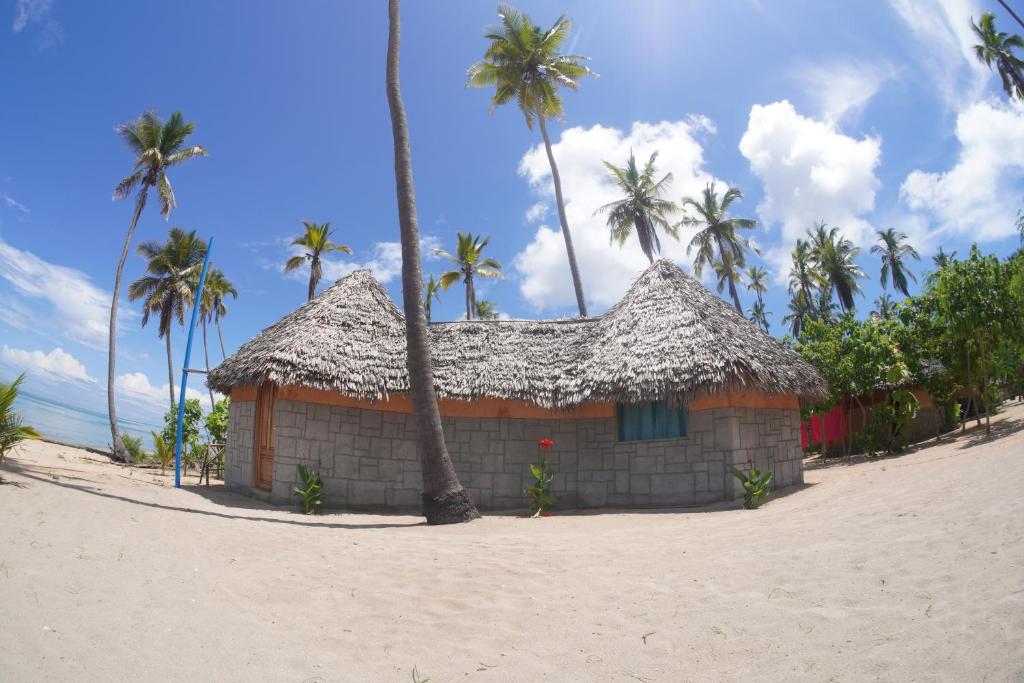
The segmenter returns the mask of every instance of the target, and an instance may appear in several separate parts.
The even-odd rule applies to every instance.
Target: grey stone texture
[[[556,508],[643,507],[698,505],[741,497],[741,489],[730,471],[730,467],[768,469],[775,471],[775,489],[803,482],[798,411],[782,409],[722,408],[688,412],[688,435],[684,438],[617,443],[615,419],[554,419],[442,418],[449,450],[463,485],[482,510],[510,510],[526,508],[524,488],[532,483],[529,466],[546,454],[555,474],[551,492],[560,500]],[[297,480],[296,466],[302,462],[322,476],[327,508],[357,510],[413,510],[420,506],[421,479],[413,416],[405,414],[281,400],[276,404],[276,440],[272,491],[268,493],[253,488],[253,438],[254,402],[231,402],[225,476],[227,487],[276,503],[295,502],[291,491]],[[542,454],[537,441],[552,438],[554,446]]]

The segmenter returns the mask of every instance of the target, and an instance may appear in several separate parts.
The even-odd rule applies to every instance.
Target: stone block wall
[[[704,504],[742,495],[728,468],[774,469],[776,488],[803,482],[798,412],[784,409],[720,408],[689,412],[687,438],[617,443],[614,419],[551,419],[442,418],[449,451],[463,484],[482,510],[523,509],[525,504],[524,488],[532,483],[529,466],[546,454],[556,475],[551,489],[562,508],[678,506]],[[279,503],[294,502],[291,492],[297,480],[296,465],[302,462],[319,472],[324,482],[325,506],[340,509],[417,509],[422,485],[413,418],[410,414],[331,406],[283,400],[276,404],[276,441],[272,492],[254,494]],[[253,475],[252,446],[254,403],[232,402],[227,453],[226,483],[234,490],[251,491]],[[537,442],[547,437],[556,443],[542,454]]]

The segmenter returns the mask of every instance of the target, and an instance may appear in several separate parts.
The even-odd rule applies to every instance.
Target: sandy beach
[[[5,462],[0,489],[0,669],[1,680],[413,681],[413,666],[421,681],[603,681],[878,680],[1021,681],[1024,674],[1024,500],[1016,484],[1024,480],[1024,407],[1014,402],[993,423],[993,438],[985,439],[983,425],[900,457],[809,469],[805,488],[785,491],[755,512],[724,506],[700,509],[564,514],[540,520],[494,515],[468,525],[428,528],[416,517],[333,514],[312,518],[233,495],[216,486],[173,490],[169,475],[114,465],[82,450],[38,442],[25,443]]]

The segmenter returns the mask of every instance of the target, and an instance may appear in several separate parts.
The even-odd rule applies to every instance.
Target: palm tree
[[[439,282],[435,280],[434,276],[432,273],[424,286],[424,310],[427,323],[431,322],[432,306],[432,301],[439,300],[439,296],[441,287]]]
[[[147,260],[147,274],[131,283],[128,289],[129,301],[143,300],[142,326],[146,326],[152,313],[159,315],[158,338],[165,339],[169,381],[170,406],[174,408],[174,383],[171,338],[172,323],[176,319],[183,327],[185,310],[192,305],[196,273],[200,268],[206,252],[207,244],[197,237],[195,231],[185,232],[181,227],[173,227],[165,243],[149,241],[138,246],[138,253]]]
[[[0,463],[2,463],[6,453],[23,440],[41,438],[40,434],[32,427],[23,425],[23,417],[14,411],[14,403],[17,398],[19,388],[25,377],[24,372],[11,383],[0,382]]]
[[[807,304],[812,303],[812,291],[820,282],[820,277],[814,269],[810,244],[805,240],[798,238],[794,249],[791,253],[792,265],[789,274],[788,290],[790,294],[802,293]]]
[[[813,312],[815,317],[827,323],[831,323],[836,319],[839,307],[833,302],[833,287],[823,286],[817,290],[817,300],[814,304]]]
[[[119,126],[115,129],[135,156],[133,172],[118,184],[113,193],[113,200],[119,200],[127,197],[137,189],[135,208],[116,270],[109,322],[107,397],[114,458],[127,463],[130,457],[121,442],[118,432],[115,401],[116,339],[118,303],[124,266],[137,224],[146,203],[149,190],[155,187],[161,200],[161,213],[166,219],[176,204],[175,196],[166,173],[168,169],[192,158],[207,155],[204,147],[186,145],[186,140],[194,130],[193,123],[185,123],[181,112],[176,112],[164,123],[155,112],[149,111],[131,123]]]
[[[809,233],[812,253],[812,261],[822,280],[824,289],[835,292],[839,300],[843,312],[854,310],[854,296],[862,292],[858,280],[865,277],[860,267],[856,264],[855,259],[860,251],[851,241],[841,236],[838,228],[834,227],[830,229],[823,222]]]
[[[793,294],[788,306],[788,314],[783,318],[783,322],[790,325],[791,335],[798,340],[807,320],[814,317],[813,303],[802,290],[796,290]]]
[[[482,254],[490,240],[489,236],[483,239],[470,233],[463,234],[460,231],[457,235],[457,246],[455,255],[441,248],[435,248],[434,253],[448,259],[456,268],[441,274],[439,284],[445,291],[461,278],[465,285],[465,300],[467,321],[477,318],[474,277],[501,278],[501,264],[492,258],[483,258]]]
[[[559,171],[554,158],[546,123],[547,119],[564,117],[564,110],[559,88],[578,89],[580,79],[593,73],[581,63],[589,58],[577,55],[566,55],[558,52],[569,36],[571,22],[564,14],[546,31],[535,25],[527,14],[503,4],[498,9],[500,25],[485,29],[485,36],[490,42],[481,61],[468,68],[467,85],[475,87],[496,87],[491,100],[492,109],[514,100],[524,116],[527,127],[532,130],[535,121],[539,125],[551,171],[558,213],[580,316],[587,317],[587,311],[583,288],[566,214]]]
[[[946,267],[955,261],[957,252],[954,250],[948,254],[944,252],[943,248],[940,246],[939,252],[932,257],[934,265],[940,270]]]
[[[322,268],[321,255],[337,251],[349,254],[353,253],[347,245],[334,244],[330,239],[330,221],[319,225],[310,221],[303,221],[304,233],[293,239],[292,246],[298,246],[308,250],[303,254],[293,256],[287,260],[284,270],[288,272],[297,269],[309,260],[310,266],[310,274],[307,301],[311,301],[315,294],[316,287],[322,276]]]
[[[994,62],[1005,92],[1012,99],[1024,102],[1024,78],[1020,72],[1024,67],[1024,62],[1014,54],[1014,49],[1024,49],[1024,41],[1019,35],[996,31],[994,15],[990,11],[982,14],[980,21],[976,24],[971,20],[971,27],[981,43],[974,46],[977,59],[991,70]]]
[[[885,320],[890,320],[895,316],[896,310],[896,304],[889,294],[883,292],[874,302],[875,308],[870,315]]]
[[[434,387],[430,347],[421,291],[423,284],[420,254],[420,245],[408,127],[399,80],[400,25],[399,0],[388,0],[389,27],[386,66],[386,90],[394,142],[396,190],[402,253],[402,282],[407,344],[407,369],[409,377],[409,391],[417,426],[418,451],[421,459],[423,487],[423,511],[429,525],[462,522],[480,517],[470,495],[462,487],[447,450]]]
[[[768,274],[763,268],[756,266],[750,266],[746,273],[747,283],[746,290],[755,292],[757,301],[748,311],[751,320],[760,325],[766,333],[769,331],[769,325],[767,321],[767,314],[763,301],[763,294],[767,292],[768,288],[767,286]]]
[[[497,306],[493,301],[485,300],[476,300],[476,307],[478,319],[483,320],[495,320],[499,318],[499,314],[497,310]]]
[[[238,298],[238,293],[234,286],[219,269],[212,269],[207,274],[205,291],[210,293],[209,311],[212,315],[212,320],[216,328],[222,353],[222,359],[226,358],[225,350],[220,323],[221,319],[227,314],[226,297],[230,296],[234,299]]]
[[[668,173],[659,180],[655,180],[656,173],[654,164],[658,153],[653,153],[641,172],[637,165],[632,151],[625,167],[618,167],[608,162],[603,162],[625,197],[600,207],[596,212],[608,214],[607,224],[611,232],[610,241],[618,241],[620,248],[635,229],[642,250],[653,265],[654,255],[660,253],[660,242],[656,231],[658,227],[678,240],[678,227],[669,222],[667,215],[677,210],[676,204],[661,198],[662,193],[667,190],[672,180],[672,174]]]
[[[733,202],[743,197],[739,189],[729,187],[719,202],[714,183],[709,183],[705,188],[700,199],[683,198],[682,207],[693,209],[695,216],[685,216],[679,225],[690,227],[697,227],[699,231],[692,239],[687,249],[688,256],[692,248],[698,248],[693,267],[695,273],[699,278],[705,265],[713,265],[717,258],[730,275],[728,281],[729,292],[737,311],[743,314],[736,287],[740,272],[745,265],[745,251],[753,246],[737,231],[755,228],[756,220],[728,217],[728,209]]]
[[[920,257],[915,248],[907,243],[907,235],[892,228],[882,231],[878,231],[879,238],[878,243],[871,248],[871,253],[880,255],[881,261],[881,274],[880,278],[883,288],[887,288],[890,274],[893,287],[905,296],[909,296],[907,276],[916,283],[916,278],[904,262],[908,257],[918,261]]]

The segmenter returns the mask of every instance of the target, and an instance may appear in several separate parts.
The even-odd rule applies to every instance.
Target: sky
[[[112,190],[134,161],[113,128],[147,111],[182,111],[210,155],[172,170],[178,207],[165,222],[152,201],[139,223],[136,242],[164,238],[172,225],[216,237],[212,258],[240,291],[222,325],[227,354],[305,301],[307,274],[281,271],[302,220],[328,221],[354,253],[329,258],[322,288],[357,268],[370,268],[400,303],[400,270],[391,135],[384,88],[386,2],[309,0],[287,3],[265,0],[77,3],[66,0],[0,0],[0,377],[28,371],[27,391],[92,408],[105,404],[107,330],[115,267],[132,213],[132,202],[111,200]],[[868,3],[763,0],[522,1],[518,6],[546,26],[563,11],[574,21],[569,51],[588,56],[598,75],[565,96],[565,119],[550,126],[591,314],[613,305],[648,263],[635,240],[612,246],[599,207],[617,197],[601,162],[623,164],[631,151],[641,160],[658,151],[657,169],[674,174],[669,199],[697,195],[709,181],[744,192],[733,214],[759,221],[752,237],[763,253],[747,259],[772,273],[766,301],[772,333],[782,336],[789,252],[795,240],[822,219],[863,248],[858,261],[867,275],[857,307],[864,316],[880,293],[878,258],[868,252],[878,230],[893,227],[906,233],[923,258],[912,266],[920,282],[939,246],[965,254],[973,241],[1002,256],[1018,248],[1014,217],[1024,202],[1024,108],[1008,104],[995,77],[971,55],[970,18],[991,10],[1004,31],[1016,27],[997,3],[977,0],[878,0]],[[465,88],[465,71],[486,49],[482,29],[498,20],[494,3],[436,0],[403,6],[402,87],[409,120],[425,273],[445,270],[431,248],[454,245],[456,230],[491,235],[489,254],[504,264],[505,279],[479,283],[477,293],[512,318],[562,317],[576,312],[541,136],[510,106],[489,113],[489,91]],[[153,326],[142,328],[139,305],[121,298],[117,373],[122,415],[152,420],[167,402],[167,356]],[[463,312],[463,292],[453,288],[433,306],[435,320],[457,320]],[[663,255],[690,269],[685,230],[679,242],[662,237]],[[143,274],[145,264],[132,248],[124,274],[127,283]],[[186,333],[177,328],[172,338],[176,368],[181,368]],[[208,342],[211,367],[222,359],[214,334]],[[190,385],[190,395],[207,401],[201,380]],[[191,365],[204,364],[200,338]],[[740,291],[744,307],[754,295]]]

